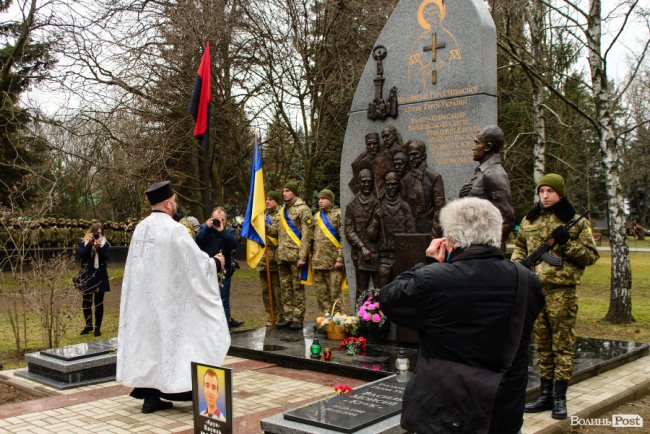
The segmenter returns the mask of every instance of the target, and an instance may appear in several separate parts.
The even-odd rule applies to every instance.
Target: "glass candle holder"
[[[312,342],[310,349],[311,356],[315,358],[320,356],[321,352],[321,346],[318,338],[316,336]]]
[[[410,367],[410,362],[403,348],[400,348],[395,363],[396,372],[399,374],[407,373]]]
[[[325,348],[324,351],[323,356],[324,354],[324,360],[326,361],[330,361],[331,359],[331,349],[329,348]]]

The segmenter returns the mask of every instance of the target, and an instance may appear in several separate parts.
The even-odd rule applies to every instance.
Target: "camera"
[[[92,236],[95,240],[99,240],[101,238],[101,234],[98,232],[94,232],[93,231]]]
[[[221,227],[221,223],[220,219],[214,218],[213,217],[212,222],[214,228],[219,228]]]

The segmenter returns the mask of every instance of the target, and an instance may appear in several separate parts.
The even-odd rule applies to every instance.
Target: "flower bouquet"
[[[346,355],[352,356],[357,354],[364,350],[365,350],[367,342],[365,338],[361,336],[362,337],[350,337],[343,339],[340,343],[340,349],[345,351]]]
[[[348,315],[335,311],[336,305],[341,302],[338,299],[334,304],[331,312],[325,312],[323,316],[318,317],[316,321],[318,329],[325,330],[328,336],[328,339],[337,340],[343,339],[349,334],[355,334],[359,323],[359,320],[357,316]]]
[[[380,304],[377,300],[377,291],[376,290],[363,294],[359,302],[360,306],[357,312],[357,316],[359,320],[359,333],[366,336],[371,341],[375,341],[380,342],[386,339],[389,331],[386,317],[380,308]]]

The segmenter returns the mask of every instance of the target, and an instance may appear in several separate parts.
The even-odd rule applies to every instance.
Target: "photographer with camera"
[[[110,244],[103,235],[102,225],[97,222],[91,225],[80,242],[77,255],[81,263],[81,270],[78,280],[79,289],[83,291],[82,308],[85,321],[85,326],[80,334],[84,335],[93,331],[92,314],[92,306],[94,300],[95,312],[95,319],[94,336],[101,336],[101,326],[104,308],[103,303],[104,293],[111,290],[107,270],[107,263]]]
[[[238,245],[238,241],[237,234],[234,228],[227,226],[227,216],[224,207],[215,207],[211,217],[205,223],[200,226],[195,238],[195,240],[200,249],[212,257],[221,251],[225,259],[225,272],[220,281],[220,293],[229,327],[233,328],[241,326],[244,322],[235,320],[231,317],[230,300],[230,292],[231,278],[235,270],[235,263],[234,258]]]

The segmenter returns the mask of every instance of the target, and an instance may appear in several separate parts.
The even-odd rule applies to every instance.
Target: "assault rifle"
[[[530,269],[531,269],[542,261],[554,266],[561,266],[563,262],[562,258],[551,255],[549,252],[555,245],[555,239],[551,236],[549,236],[540,247],[520,262],[521,264]],[[568,230],[589,214],[589,210],[587,210],[576,219],[571,221],[562,227],[568,231]]]

